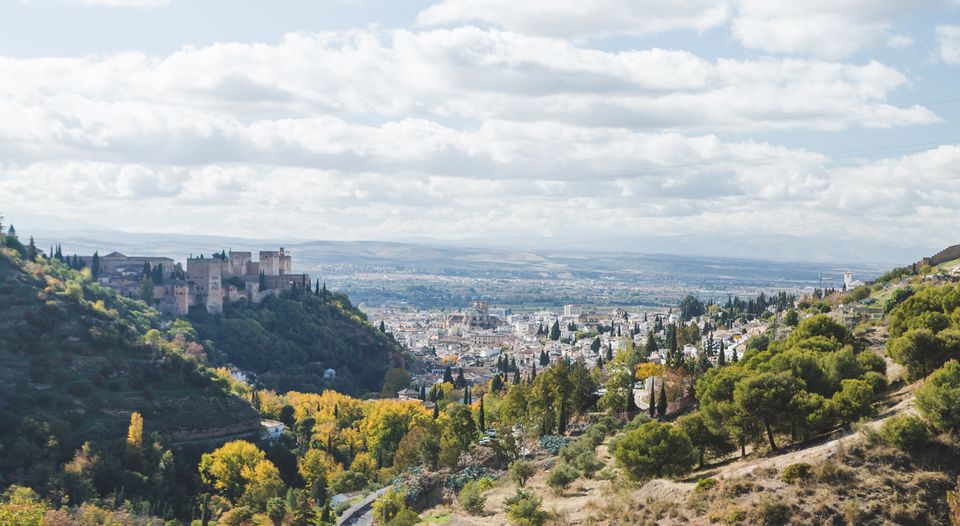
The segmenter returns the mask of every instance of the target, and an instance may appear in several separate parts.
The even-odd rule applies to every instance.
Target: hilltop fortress
[[[180,316],[186,315],[191,307],[202,307],[211,313],[221,313],[225,302],[245,299],[258,304],[264,297],[295,288],[308,289],[311,285],[311,278],[307,273],[292,273],[292,255],[281,247],[278,251],[259,251],[259,261],[253,261],[251,252],[223,252],[210,256],[188,257],[185,272],[182,265],[167,257],[133,257],[115,252],[101,257],[95,262],[93,257],[82,257],[84,265],[93,268],[99,265],[98,282],[128,297],[137,297],[150,301],[155,308],[169,315]]]

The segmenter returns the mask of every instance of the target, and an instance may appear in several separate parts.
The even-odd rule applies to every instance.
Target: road
[[[337,521],[336,526],[371,526],[373,523],[373,514],[372,503],[376,500],[390,489],[390,486],[380,489],[372,493],[366,497],[360,502],[344,512]]]

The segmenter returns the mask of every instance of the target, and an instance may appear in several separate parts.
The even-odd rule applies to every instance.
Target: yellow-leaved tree
[[[251,506],[262,511],[270,498],[281,496],[284,492],[284,486],[277,469],[254,444],[241,440],[229,442],[213,452],[202,455],[199,470],[203,483],[216,493],[224,497],[235,505],[241,504]]]

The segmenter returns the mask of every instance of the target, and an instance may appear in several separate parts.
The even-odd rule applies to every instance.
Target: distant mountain
[[[748,236],[655,238],[612,244],[608,250],[584,250],[573,243],[569,246],[521,248],[475,247],[437,243],[411,243],[368,241],[309,241],[285,239],[247,239],[231,237],[172,234],[137,234],[92,230],[88,231],[41,231],[35,234],[41,248],[60,242],[65,252],[86,254],[115,250],[130,255],[166,255],[182,261],[189,255],[224,250],[267,250],[282,246],[294,252],[294,268],[308,272],[320,266],[388,267],[427,272],[473,273],[478,272],[573,273],[619,273],[661,275],[694,275],[704,278],[716,276],[747,276],[753,272],[762,277],[788,278],[799,273],[807,280],[821,272],[837,274],[848,269],[863,275],[873,275],[897,264],[905,264],[936,250],[922,247],[904,248],[892,251],[851,240],[838,252],[835,243],[802,238],[779,238],[777,242]],[[769,254],[785,254],[770,248],[774,245],[791,247],[787,257],[770,258]]]

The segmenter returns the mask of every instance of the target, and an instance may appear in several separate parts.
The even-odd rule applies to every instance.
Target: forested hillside
[[[212,315],[202,311],[192,311],[190,320],[202,340],[208,343],[208,350],[217,361],[228,362],[244,370],[256,373],[259,386],[283,392],[292,390],[314,392],[330,389],[354,395],[380,390],[385,372],[392,367],[402,367],[399,345],[367,322],[364,314],[354,307],[345,295],[324,291],[314,293],[294,291],[279,297],[267,297],[259,306],[242,302],[226,306],[223,315]],[[323,372],[329,368],[336,370],[336,379],[324,379]]]
[[[175,323],[162,330],[156,312],[139,302],[116,296],[113,292],[93,283],[88,272],[74,272],[58,261],[36,256],[36,248],[22,245],[11,237],[0,237],[0,353],[0,485],[25,484],[42,493],[75,497],[124,488],[133,495],[151,473],[146,464],[122,467],[124,439],[133,411],[143,416],[142,434],[145,438],[157,431],[163,438],[224,428],[257,430],[259,417],[247,402],[228,393],[227,382],[202,365],[208,360],[187,324]],[[104,459],[101,475],[80,485],[61,470],[62,464],[72,458],[87,440],[100,444],[86,453]]]

